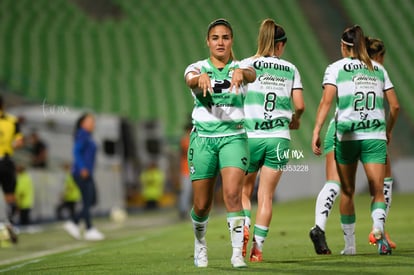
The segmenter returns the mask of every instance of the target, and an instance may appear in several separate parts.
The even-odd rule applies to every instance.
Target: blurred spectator
[[[75,219],[75,214],[76,204],[81,200],[81,194],[79,188],[76,183],[71,173],[71,168],[69,164],[65,163],[63,166],[64,173],[63,184],[64,184],[61,199],[61,203],[57,206],[56,210],[57,220],[64,220],[68,215],[71,220]]]
[[[140,174],[140,179],[142,186],[142,195],[145,201],[146,209],[156,209],[159,207],[159,203],[163,193],[165,177],[164,173],[158,166],[154,161]]]
[[[187,157],[190,139],[190,135],[192,128],[192,124],[188,124],[185,128],[185,132],[181,139],[180,144],[180,152],[181,154],[180,159],[181,183],[180,187],[179,206],[179,214],[181,218],[187,217],[192,204],[191,202],[192,194],[192,188],[189,169],[188,166],[188,159]]]
[[[82,208],[80,212],[76,213],[74,218],[64,224],[64,229],[74,238],[78,240],[82,238],[80,226],[80,222],[82,219],[85,223],[85,232],[83,238],[89,241],[97,241],[102,240],[105,238],[104,234],[94,227],[92,223],[92,216],[90,211],[93,206],[96,205],[97,199],[96,187],[94,179],[94,170],[97,148],[96,142],[93,139],[93,133],[95,129],[95,117],[90,113],[84,113],[77,121],[75,127],[73,153],[74,161],[72,169],[72,176],[78,186],[81,193],[82,201]]]
[[[17,241],[17,236],[14,231],[12,224],[12,218],[16,209],[15,186],[16,188],[16,171],[14,162],[12,158],[15,150],[22,147],[24,145],[23,136],[20,130],[20,126],[18,120],[13,116],[4,111],[3,98],[0,94],[0,170],[0,184],[3,192],[6,205],[5,209],[0,209],[0,228],[6,228],[9,234],[11,242],[16,243]],[[10,240],[4,240],[7,242]]]
[[[45,143],[41,140],[37,132],[33,131],[29,137],[29,143],[31,155],[32,156],[31,161],[31,166],[35,168],[46,168],[47,166],[47,147]]]
[[[30,216],[30,212],[33,207],[34,201],[34,188],[32,179],[30,175],[26,170],[24,166],[20,165],[16,165],[17,178],[17,182],[15,191],[16,201],[19,213],[19,224],[22,226],[28,226],[31,222]]]

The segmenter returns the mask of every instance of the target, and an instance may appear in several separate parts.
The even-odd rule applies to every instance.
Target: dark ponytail
[[[84,119],[90,115],[92,114],[89,113],[83,113],[77,120],[75,124],[74,132],[73,133],[73,137],[75,138],[78,131],[81,127],[82,123],[83,123]]]
[[[341,39],[342,43],[346,45],[349,50],[351,50],[352,48],[354,54],[356,58],[362,61],[369,69],[369,70],[373,70],[373,66],[370,58],[367,51],[366,47],[365,36],[361,27],[357,25],[354,26],[346,29],[343,34]]]

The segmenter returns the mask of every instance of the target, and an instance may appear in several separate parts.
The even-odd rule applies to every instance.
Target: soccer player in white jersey
[[[386,159],[387,155],[386,147],[399,112],[399,104],[392,84],[385,69],[381,64],[371,60],[366,49],[365,38],[362,28],[356,25],[345,30],[341,39],[341,51],[343,58],[329,65],[326,70],[323,81],[323,93],[316,118],[312,141],[312,150],[317,155],[322,155],[320,136],[320,132],[326,120],[331,104],[336,99],[335,134],[335,141],[334,151],[337,168],[341,184],[341,194],[340,207],[341,225],[344,232],[345,247],[344,252],[355,250],[355,211],[353,198],[355,189],[355,178],[358,160],[362,162],[372,195],[371,210],[371,216],[373,221],[372,232],[377,242],[379,255],[386,255],[391,254],[391,248],[384,235],[385,212],[386,206],[383,191]],[[386,119],[384,108],[384,98],[388,101],[390,109],[388,118]]]
[[[262,262],[262,252],[263,244],[268,233],[272,215],[272,203],[274,193],[282,174],[283,168],[287,164],[290,145],[290,136],[289,129],[299,129],[300,118],[304,110],[304,102],[302,92],[302,85],[299,72],[293,64],[285,60],[281,59],[287,42],[287,37],[283,28],[271,19],[265,19],[261,24],[258,36],[258,48],[255,55],[244,61],[252,64],[256,71],[256,81],[249,84],[244,108],[250,153],[250,163],[243,187],[243,206],[246,217],[246,223],[244,229],[244,239],[243,254],[245,255],[249,238],[251,209],[251,199],[257,175],[260,169],[260,179],[258,189],[258,202],[257,211],[253,234],[253,241],[250,256],[250,262]],[[294,106],[294,113],[292,114],[291,102]]]
[[[192,64],[185,69],[185,80],[193,95],[195,104],[192,114],[194,127],[190,137],[190,143],[188,153],[188,161],[193,190],[193,207],[190,213],[195,237],[194,262],[197,267],[207,267],[208,263],[206,237],[208,218],[212,206],[214,186],[218,172],[221,173],[223,188],[223,197],[227,213],[227,221],[233,250],[231,260],[232,267],[247,267],[242,255],[244,216],[241,199],[242,193],[242,182],[249,163],[247,137],[244,126],[244,113],[243,108],[247,83],[254,81],[256,75],[254,69],[234,60],[232,49],[233,39],[232,27],[226,19],[218,19],[209,24],[207,35],[207,45],[210,51],[210,57]]]
[[[311,230],[309,234],[317,254],[332,254],[327,244],[325,236],[325,227],[333,205],[340,192],[340,181],[334,157],[334,144],[335,126],[334,119],[332,119],[329,124],[328,129],[325,135],[324,144],[324,152],[326,159],[326,182],[325,184],[317,196],[315,210],[315,225]],[[369,57],[381,64],[383,64],[385,55],[385,48],[384,44],[381,40],[367,37],[366,40],[366,46]],[[387,154],[386,168],[386,172],[384,180],[384,195],[386,206],[386,213],[387,217],[391,205],[392,197],[392,185],[393,181],[389,157]],[[349,255],[357,254],[355,247],[348,247],[347,250],[342,250],[340,254]],[[396,244],[390,238],[388,233],[385,231],[385,236],[392,249],[396,249]],[[376,244],[376,240],[372,232],[369,235],[369,242],[372,244]]]

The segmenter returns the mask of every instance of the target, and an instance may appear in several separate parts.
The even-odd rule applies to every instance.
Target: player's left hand
[[[314,132],[312,140],[312,150],[315,155],[320,156],[322,153],[321,147],[321,143],[319,134],[315,134]]]
[[[244,79],[243,72],[243,70],[239,68],[236,68],[233,73],[230,89],[229,87],[229,90],[232,91],[234,87],[237,95],[239,91],[239,88],[242,84]]]
[[[300,125],[300,119],[297,118],[295,114],[293,114],[292,117],[291,122],[289,124],[289,128],[290,130],[294,130],[299,129]]]

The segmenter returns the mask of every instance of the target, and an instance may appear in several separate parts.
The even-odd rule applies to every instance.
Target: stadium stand
[[[183,70],[190,63],[208,56],[208,48],[203,46],[207,24],[215,18],[225,17],[232,23],[235,33],[235,54],[239,59],[255,54],[257,30],[262,19],[271,17],[284,26],[288,34],[288,45],[284,57],[297,65],[301,73],[305,90],[306,112],[302,122],[302,129],[293,134],[293,147],[304,150],[307,156],[311,155],[309,147],[314,118],[320,97],[323,72],[329,61],[306,17],[306,12],[297,0],[278,1],[266,0],[261,1],[215,0],[206,1],[172,0],[159,1],[145,0],[135,1],[123,0],[103,1],[115,6],[116,14],[111,17],[105,9],[105,16],[91,15],[88,11],[102,1],[80,0],[18,0],[1,0],[0,5],[0,81],[10,91],[39,102],[46,100],[52,104],[90,108],[98,112],[116,113],[136,121],[158,118],[165,126],[166,134],[173,139],[180,135],[187,116],[193,105],[192,99],[183,82]],[[355,21],[361,22],[369,34],[382,37],[388,45],[398,40],[399,47],[388,47],[390,57],[386,64],[399,91],[408,91],[413,85],[414,79],[409,77],[410,70],[408,66],[413,54],[410,46],[413,8],[412,2],[403,0],[370,2],[365,0],[356,5],[349,1],[343,0],[343,5]],[[414,94],[400,92],[404,106],[408,109],[414,100]],[[414,112],[410,112],[411,120],[414,120]],[[400,9],[393,8],[397,1]]]

